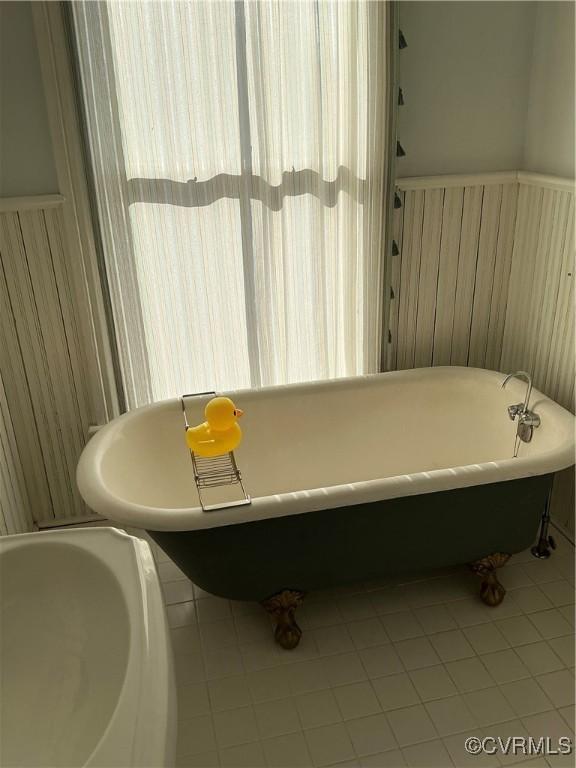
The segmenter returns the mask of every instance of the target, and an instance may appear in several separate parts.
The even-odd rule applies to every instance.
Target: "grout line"
[[[548,698],[545,709],[533,715],[522,716],[515,714],[515,709],[502,690],[509,682],[498,683],[484,662],[484,657],[502,651],[511,651],[518,660],[522,661],[517,648],[541,644],[556,655],[550,641],[558,638],[546,638],[513,646],[504,634],[501,641],[507,645],[501,649],[488,650],[488,645],[481,651],[476,643],[472,648],[470,657],[453,661],[478,660],[491,684],[486,687],[469,691],[461,690],[448,667],[449,661],[439,657],[438,661],[410,670],[401,656],[398,671],[390,675],[370,676],[367,660],[363,652],[378,648],[387,648],[397,652],[403,643],[414,641],[429,644],[432,637],[448,632],[456,632],[470,641],[470,636],[494,628],[499,631],[499,622],[517,619],[528,620],[539,635],[540,631],[531,619],[535,614],[550,610],[560,612],[561,606],[542,607],[534,611],[532,605],[524,599],[521,605],[515,605],[512,614],[490,616],[481,614],[483,607],[478,601],[477,623],[461,625],[452,610],[453,606],[466,603],[473,609],[472,593],[468,596],[465,589],[458,590],[459,570],[452,573],[374,588],[365,585],[353,594],[328,593],[317,601],[311,600],[305,604],[313,616],[314,605],[320,604],[320,609],[331,602],[338,609],[342,600],[349,601],[351,608],[360,597],[359,605],[363,605],[362,599],[367,598],[372,607],[372,615],[350,617],[348,611],[336,611],[332,622],[304,630],[314,640],[325,632],[328,637],[333,630],[343,633],[348,638],[350,646],[341,648],[335,653],[327,653],[321,650],[322,646],[312,647],[312,656],[295,660],[287,656],[278,656],[274,664],[247,669],[243,648],[253,644],[257,652],[261,649],[266,653],[267,646],[257,640],[250,640],[250,632],[241,643],[238,629],[244,615],[232,613],[225,619],[232,621],[236,635],[236,642],[220,650],[235,649],[239,656],[240,663],[238,672],[209,679],[206,664],[206,651],[210,648],[209,643],[202,635],[202,627],[222,621],[222,619],[199,622],[195,625],[199,633],[202,663],[202,680],[191,680],[185,685],[201,685],[207,696],[210,712],[190,717],[184,715],[183,723],[201,716],[212,724],[215,740],[214,752],[220,756],[229,748],[219,745],[216,725],[217,713],[212,710],[213,702],[210,692],[213,684],[236,677],[241,678],[246,688],[248,703],[222,711],[232,713],[236,710],[249,710],[253,716],[258,737],[246,744],[258,744],[262,750],[265,743],[286,737],[299,735],[310,757],[307,734],[335,726],[347,735],[358,763],[369,758],[364,749],[359,749],[352,738],[351,722],[383,716],[390,729],[395,746],[390,746],[384,753],[398,750],[403,756],[414,747],[419,747],[438,742],[448,751],[451,764],[457,764],[454,755],[455,738],[467,732],[466,730],[443,736],[429,712],[428,706],[436,702],[449,700],[467,702],[466,695],[484,692],[485,697],[499,694],[506,702],[514,714],[495,724],[486,726],[475,725],[473,730],[482,735],[501,732],[507,723],[532,723],[531,717],[549,716],[554,712],[564,722],[559,706],[543,687],[540,678],[548,673],[533,673],[527,668],[527,676],[509,683],[533,680]],[[366,678],[362,681],[339,682],[334,683],[327,679],[321,689],[297,694],[289,684],[289,693],[284,692],[262,701],[256,699],[250,680],[254,674],[285,670],[284,674],[290,676],[290,665],[311,663],[322,666],[334,659],[352,654],[358,658]],[[390,719],[390,714],[411,707],[421,707],[431,721],[435,737],[403,746],[399,744]],[[274,702],[280,702],[289,700],[295,708],[299,730],[277,736],[264,736],[256,713]],[[340,720],[334,723],[305,728],[305,721],[295,702],[301,697],[320,692],[329,693],[336,706],[334,714],[338,713]],[[366,682],[377,703],[378,710],[370,715],[357,715],[349,719],[344,719],[344,712],[336,694],[337,689]],[[385,709],[377,694],[374,681],[390,679],[396,675],[406,675],[416,690],[417,701],[412,704],[395,705]],[[439,667],[452,682],[456,692],[424,700],[415,685],[413,675],[423,669],[429,669]],[[549,582],[537,582],[523,569],[527,565],[532,565],[532,561],[521,560],[512,563],[517,569],[517,573],[527,580],[527,585],[509,588],[509,594],[512,598],[515,592],[523,592],[548,598],[542,585],[569,581],[563,577],[555,578],[553,573]],[[374,619],[383,632],[378,644],[365,647],[357,647],[351,627]],[[420,634],[413,637],[398,637],[393,641],[385,625],[390,625],[390,618],[401,615],[410,621],[414,620]],[[428,603],[435,595],[431,595],[421,604],[414,604],[414,593],[432,584],[434,589],[442,589],[441,579],[446,579],[447,597]],[[380,614],[373,601],[378,593],[404,596],[405,605],[394,605],[392,611]],[[437,612],[442,622],[448,619],[455,625],[449,629],[434,628],[428,632],[418,616],[421,610],[428,611],[431,618]],[[561,666],[558,672],[567,672],[568,668],[562,658],[557,657]],[[575,629],[571,626],[569,634],[560,637],[572,637]],[[468,707],[472,719],[477,723],[477,716]],[[200,598],[195,597],[190,601],[196,606]],[[185,753],[179,753],[180,758],[186,757]],[[502,570],[504,577],[507,569]],[[451,744],[452,752],[447,747]],[[380,754],[376,751],[369,754]]]

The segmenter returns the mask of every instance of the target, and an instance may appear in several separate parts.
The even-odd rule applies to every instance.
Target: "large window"
[[[107,2],[71,4],[101,240],[109,287],[122,380],[128,407],[186,392],[254,386],[359,374],[379,369],[387,134],[386,3],[295,0],[256,2]]]

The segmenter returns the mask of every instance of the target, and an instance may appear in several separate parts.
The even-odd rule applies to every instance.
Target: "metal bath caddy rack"
[[[251,498],[247,492],[243,483],[241,473],[237,465],[233,451],[216,457],[201,457],[190,450],[194,478],[201,507],[204,512],[214,511],[223,509],[251,504]],[[241,499],[212,504],[206,503],[203,493],[208,489],[212,489],[224,487],[238,484],[243,494]],[[185,432],[190,427],[186,410],[186,398],[192,398],[217,394],[213,391],[182,395],[180,399],[184,422]]]

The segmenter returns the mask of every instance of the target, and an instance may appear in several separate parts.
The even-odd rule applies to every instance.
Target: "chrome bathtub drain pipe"
[[[551,519],[550,512],[552,488],[550,488],[541,520],[539,537],[537,542],[531,549],[531,554],[538,559],[548,559],[551,555],[550,549],[555,550],[556,546],[555,540],[549,533],[549,528]]]

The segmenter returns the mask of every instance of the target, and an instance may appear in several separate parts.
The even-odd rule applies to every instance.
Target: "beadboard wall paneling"
[[[485,337],[481,334],[476,338],[471,338],[471,353],[469,365],[495,370],[500,369],[502,344],[504,332],[506,311],[515,229],[518,186],[509,184],[502,187],[502,195],[498,218],[496,244],[494,255],[493,272],[488,269],[491,264],[489,257],[485,274],[481,266],[477,273],[477,283],[480,287],[480,294],[475,293],[475,306],[473,312],[473,332],[478,333],[478,325],[482,323],[482,318],[487,317],[487,332]],[[490,304],[482,302],[482,287],[485,283],[490,285]],[[482,352],[482,344],[485,344],[484,356]]]
[[[445,180],[423,179],[401,181],[402,208],[397,211],[396,222],[400,255],[393,257],[391,323],[391,368],[401,369],[434,365],[471,365],[490,368],[499,367],[514,236],[517,183],[512,175],[481,177],[466,177],[461,185],[455,184],[455,177],[450,177],[446,186],[440,186]]]
[[[23,465],[22,458],[19,451],[11,415],[9,410],[2,378],[0,376],[0,535],[29,532],[33,529],[32,509],[22,469]]]
[[[435,308],[433,324],[429,330],[419,329],[419,333],[432,333],[431,355],[427,360],[423,361],[425,365],[446,365],[450,363],[452,334],[454,321],[454,301],[455,297],[459,247],[464,198],[464,187],[459,188],[448,188],[444,191],[441,224],[440,252],[438,258],[438,271],[435,279],[429,289],[435,296],[434,302]],[[406,291],[410,291],[410,286],[405,286]],[[424,256],[428,258],[426,250]]]
[[[398,185],[403,207],[395,212],[395,238],[401,249],[392,267],[391,340],[390,367],[399,369],[431,365],[466,365],[506,371],[524,369],[532,373],[536,386],[561,404],[574,412],[574,257],[575,198],[573,185],[562,179],[519,172],[515,174],[437,177],[399,180]]]
[[[12,495],[8,514],[41,523],[86,515],[86,509],[76,489],[75,477],[76,465],[85,441],[89,424],[88,391],[77,319],[77,310],[71,285],[71,258],[65,237],[61,205],[39,199],[35,207],[31,198],[21,207],[4,204],[0,209],[0,302],[3,308],[0,321],[0,345],[4,351],[0,359],[0,374],[10,419],[9,461],[4,447],[3,473],[11,477],[14,487],[25,486],[26,495]]]
[[[524,184],[521,179],[518,199],[515,235],[501,362],[502,370],[524,369],[532,373],[535,385],[566,408],[574,411],[574,282],[575,260],[574,225],[575,205],[574,192],[541,186]]]

